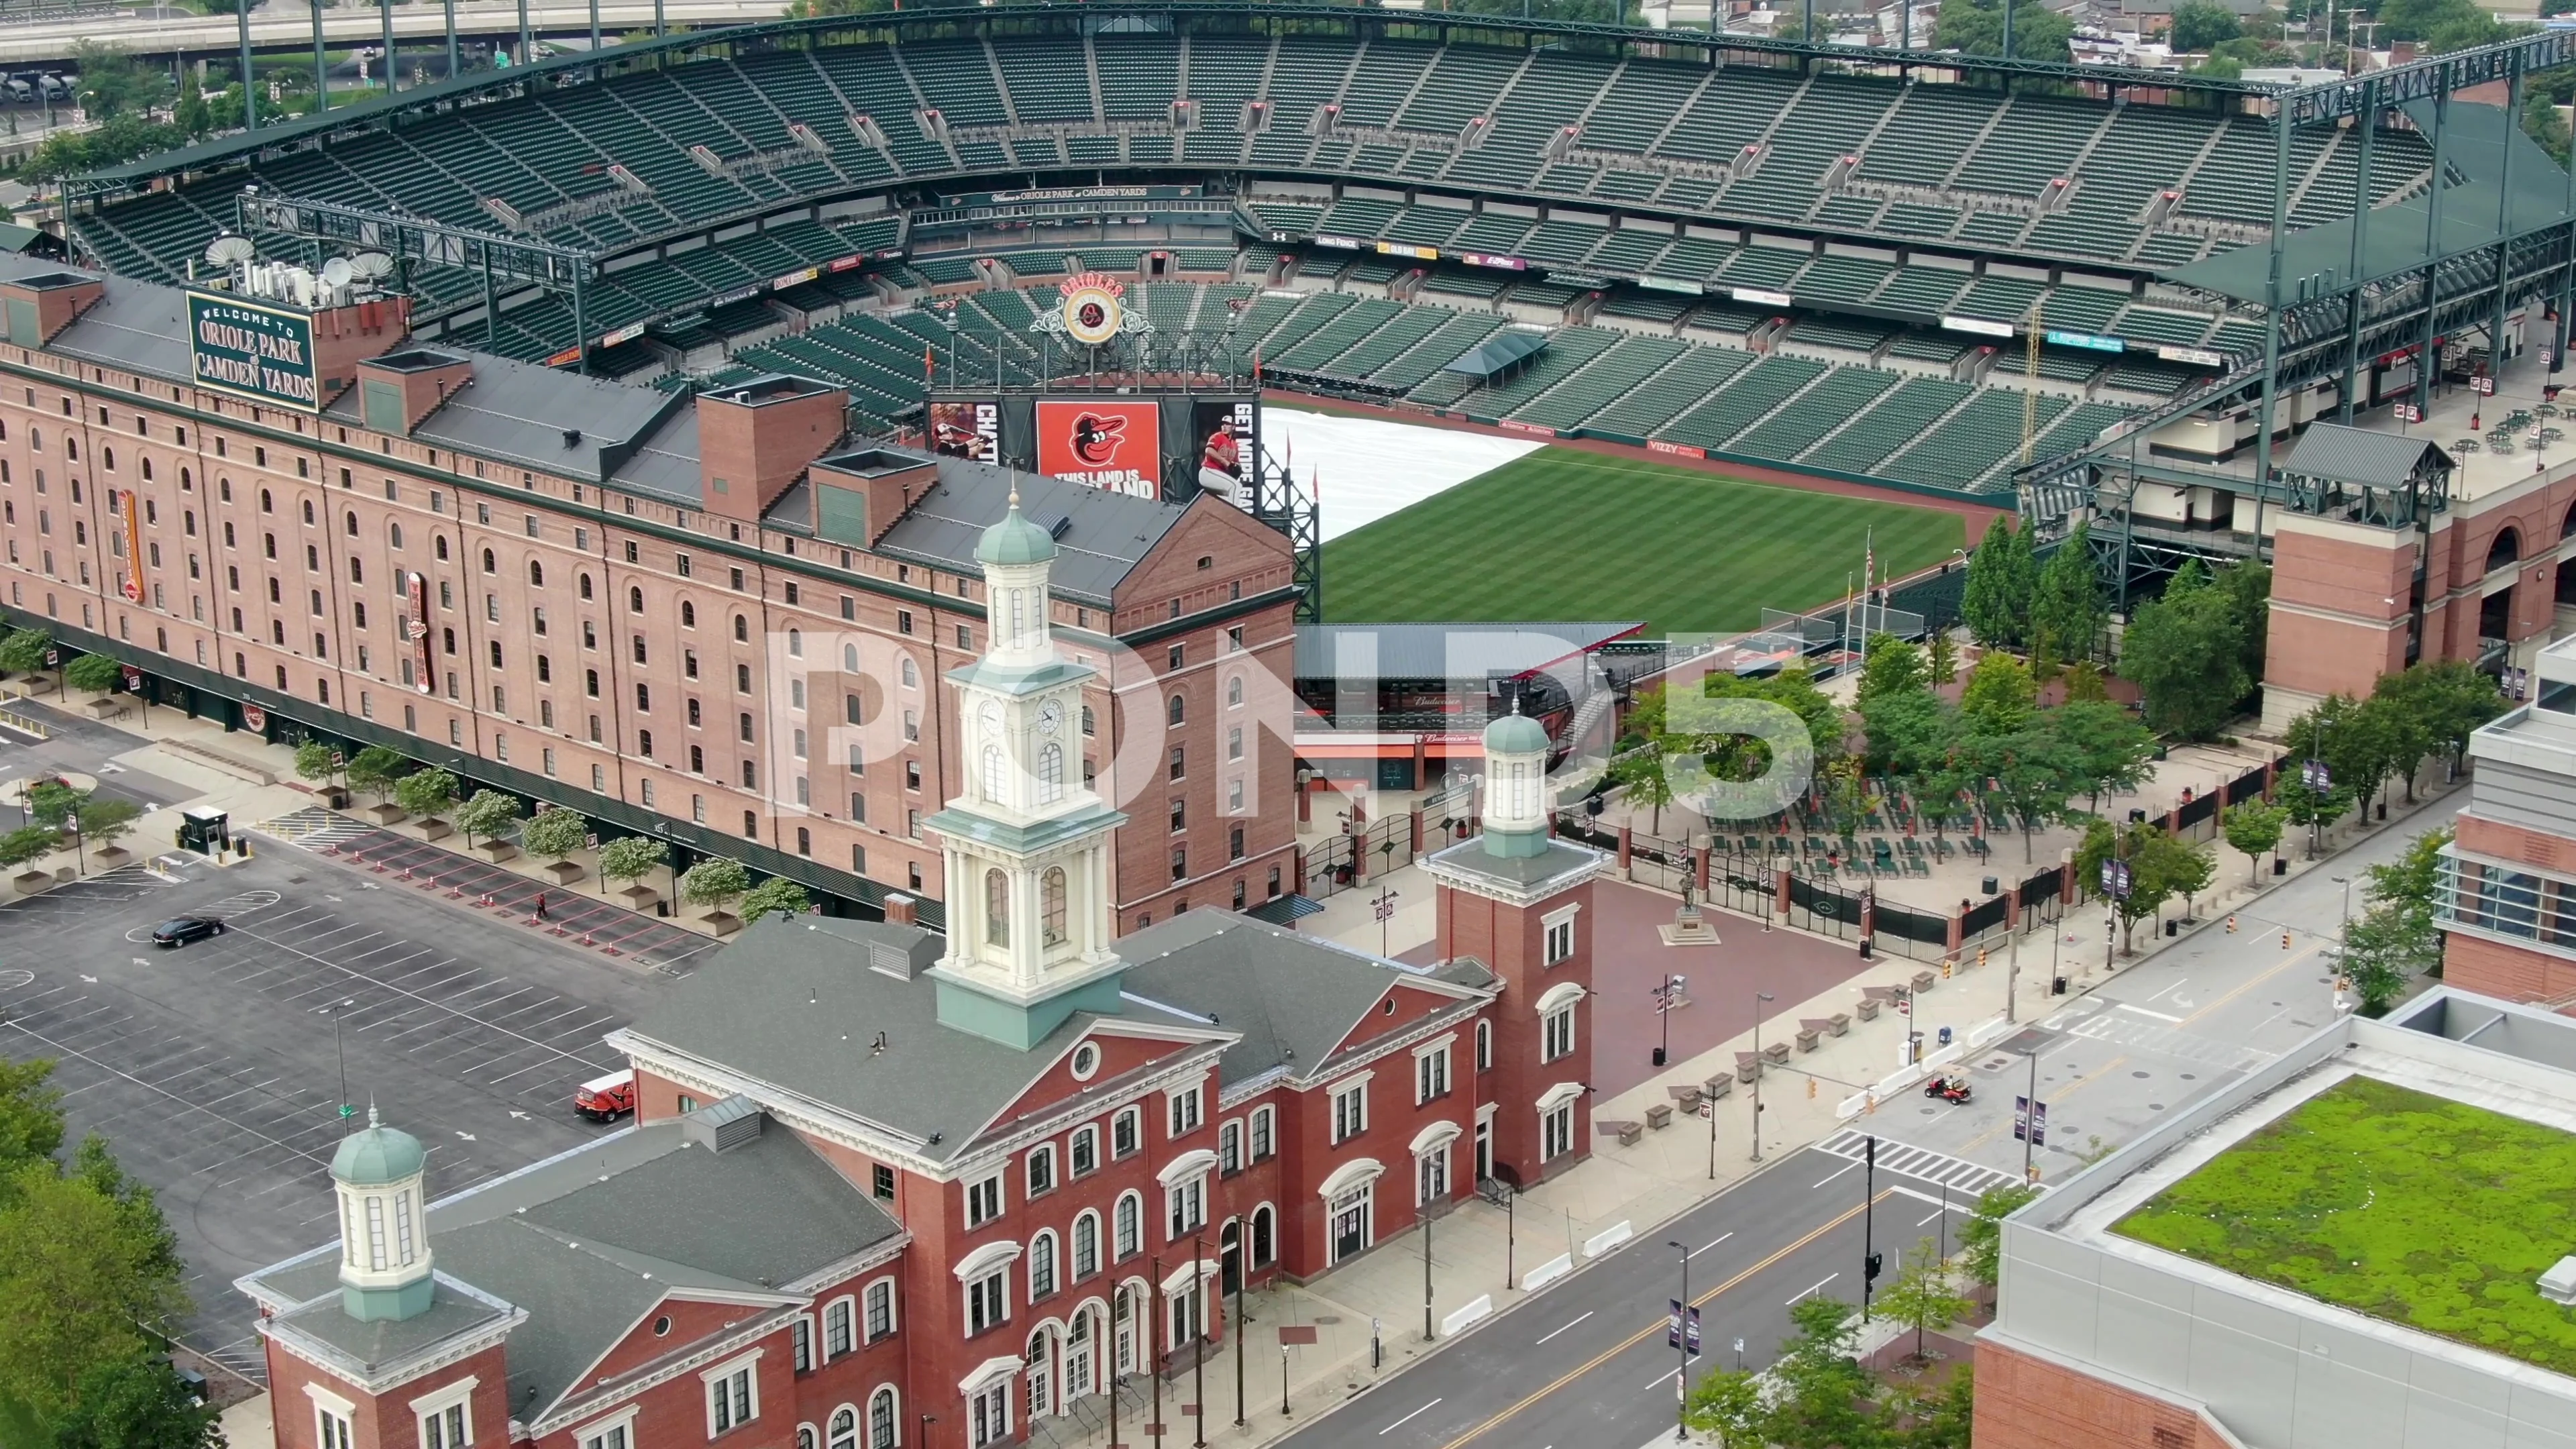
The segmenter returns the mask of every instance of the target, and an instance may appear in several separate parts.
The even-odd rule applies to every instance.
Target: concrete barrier
[[[1483,1295],[1445,1316],[1441,1321],[1441,1336],[1445,1338],[1493,1314],[1494,1309],[1490,1295]]]
[[[1597,1258],[1633,1238],[1633,1226],[1631,1222],[1623,1220],[1589,1239],[1584,1243],[1584,1256],[1588,1259]]]
[[[1524,1292],[1534,1292],[1570,1274],[1573,1265],[1571,1254],[1561,1255],[1528,1271],[1522,1278],[1521,1286]]]
[[[1919,1063],[1899,1069],[1862,1092],[1842,1099],[1836,1107],[1837,1119],[1846,1121],[1864,1114],[1873,1098],[1882,1105],[1923,1082],[1932,1073],[1965,1058],[2016,1027],[1999,1014],[1973,1026],[1947,1046],[1927,1052]]]

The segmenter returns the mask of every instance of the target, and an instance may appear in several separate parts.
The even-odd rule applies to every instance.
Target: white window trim
[[[1568,981],[1560,983],[1541,995],[1533,1005],[1537,1015],[1545,1016],[1565,1007],[1578,1003],[1588,995],[1584,987],[1575,982]]]
[[[1555,1085],[1537,1099],[1536,1109],[1542,1116],[1579,1098],[1585,1090],[1581,1082],[1562,1082]]]
[[[1383,1175],[1384,1166],[1377,1158],[1361,1157],[1344,1164],[1327,1177],[1319,1186],[1318,1195],[1328,1201],[1370,1184]]]
[[[761,1404],[758,1363],[765,1353],[765,1348],[756,1347],[702,1371],[698,1375],[702,1384],[702,1408],[705,1414],[707,1437],[712,1440],[722,1433],[731,1433],[732,1429],[720,1431],[716,1428],[714,1397],[720,1381],[740,1372],[748,1372],[750,1406],[745,1416],[732,1427],[737,1429],[760,1418]],[[629,1449],[633,1449],[631,1435]]]
[[[1009,1174],[1006,1168],[996,1170],[980,1178],[969,1181],[966,1185],[966,1198],[969,1206],[968,1223],[970,1230],[998,1220],[1007,1209],[1007,1189],[1005,1180]],[[994,1212],[981,1220],[974,1219],[971,1209],[976,1193],[988,1184],[993,1184]]]
[[[884,1337],[894,1337],[901,1329],[900,1293],[895,1275],[883,1275],[862,1285],[861,1292],[854,1300],[854,1344],[862,1348],[878,1340],[869,1337],[865,1306],[866,1294],[880,1284],[886,1285],[888,1302],[888,1324]]]
[[[1190,1179],[1203,1176],[1214,1171],[1218,1164],[1217,1154],[1211,1149],[1199,1148],[1182,1154],[1158,1172],[1156,1180],[1167,1187],[1176,1186]]]
[[[990,1243],[976,1249],[958,1262],[952,1270],[957,1280],[963,1283],[974,1281],[1014,1262],[1022,1256],[1023,1248],[1018,1241],[1004,1240]]]
[[[329,1410],[345,1418],[351,1417],[356,1407],[354,1402],[309,1381],[304,1387],[304,1392],[316,1406]]]
[[[815,1364],[819,1367],[849,1353],[855,1353],[864,1342],[864,1328],[859,1299],[854,1295],[842,1295],[823,1304],[816,1317]],[[831,1309],[842,1304],[849,1308],[852,1331],[850,1337],[851,1348],[838,1355],[831,1353],[828,1329]]]
[[[1584,907],[1581,902],[1569,904],[1554,911],[1543,914],[1540,919],[1543,931],[1548,928],[1574,921]]]
[[[446,1445],[446,1449],[458,1449],[476,1442],[472,1397],[480,1376],[469,1376],[411,1400],[408,1405],[415,1419],[416,1431],[420,1431],[415,1443],[427,1443],[428,1436],[425,1431],[427,1421],[442,1416],[451,1408],[463,1406],[463,1436],[459,1443]]]
[[[1064,1182],[1063,1159],[1054,1142],[1048,1141],[1031,1146],[1024,1155],[1023,1172],[1024,1198],[1039,1196],[1061,1187]],[[1030,1185],[1028,1167],[1042,1156],[1049,1160],[1050,1185],[1042,1190]]]
[[[1014,1376],[1025,1366],[1023,1360],[1017,1356],[1005,1355],[986,1360],[958,1381],[960,1394],[970,1397]]]
[[[626,1433],[626,1444],[633,1449],[636,1442],[633,1427],[640,1413],[641,1404],[631,1402],[618,1412],[576,1427],[572,1432],[572,1443],[579,1449],[591,1440],[615,1430],[623,1429]]]
[[[1454,1030],[1440,1036],[1426,1040],[1412,1048],[1412,1055],[1418,1059],[1444,1051],[1453,1045],[1458,1039],[1458,1033]]]
[[[1463,1129],[1456,1121],[1439,1121],[1426,1126],[1414,1137],[1409,1145],[1409,1151],[1417,1156],[1445,1147],[1463,1135]]]
[[[1198,1258],[1191,1261],[1185,1261],[1164,1278],[1160,1286],[1162,1292],[1167,1295],[1180,1292],[1192,1286],[1193,1281],[1204,1283],[1218,1275],[1219,1267],[1214,1258]]]

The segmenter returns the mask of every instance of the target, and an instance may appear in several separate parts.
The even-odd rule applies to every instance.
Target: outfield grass
[[[2564,1373],[2576,1373],[2576,1320],[2537,1292],[2536,1279],[2576,1244],[2576,1134],[2359,1076],[2328,1090],[2220,1155],[2119,1222],[2113,1231],[2238,1274]]]
[[[1695,469],[1549,446],[1325,545],[1324,616],[1335,622],[1646,620],[1650,636],[1679,631],[1739,631],[1757,626],[1761,608],[1805,609],[1840,597],[1862,566],[1865,531],[1873,529],[1881,573],[1899,574],[1941,562],[1965,541],[1963,518],[1948,511],[1734,479]]]

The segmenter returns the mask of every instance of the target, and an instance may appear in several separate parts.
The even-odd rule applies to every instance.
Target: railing
[[[38,719],[8,707],[24,702],[21,697],[14,695],[0,696],[0,725],[40,740],[48,740],[53,736],[50,727]]]

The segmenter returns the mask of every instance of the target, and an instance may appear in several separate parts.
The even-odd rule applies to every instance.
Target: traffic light
[[[1806,1094],[1811,1101],[1819,1095],[1818,1081],[1810,1075],[1806,1082]]]
[[[1983,968],[1989,961],[1989,949],[1982,945],[1978,948],[1977,965]]]
[[[1941,975],[1944,980],[1953,978],[1954,960],[1950,958],[1945,958],[1942,963]]]
[[[1874,1283],[1881,1273],[1883,1260],[1883,1254],[1873,1251],[1868,1254],[1865,1263],[1865,1282]]]
[[[2281,947],[2285,951],[2291,949],[2292,943],[2290,930],[2284,929],[2280,935]]]
[[[2226,921],[2226,933],[2231,934],[2237,933],[2238,927],[2237,917],[2234,913],[2230,913]]]

